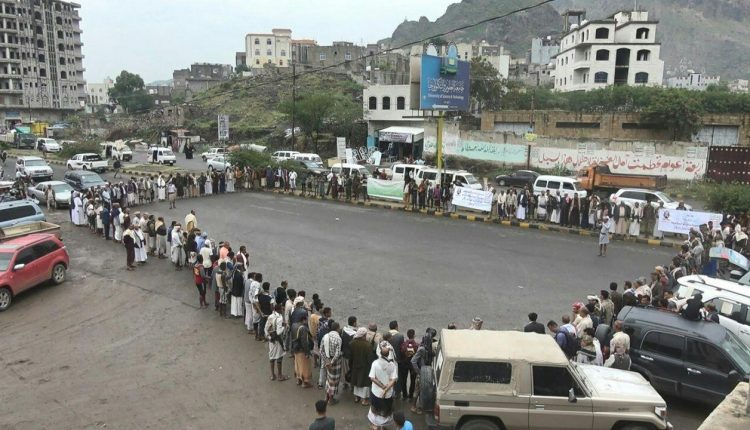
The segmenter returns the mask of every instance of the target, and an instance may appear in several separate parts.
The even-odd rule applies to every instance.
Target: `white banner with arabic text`
[[[697,228],[701,225],[706,224],[711,220],[715,227],[720,225],[723,218],[721,214],[693,211],[666,209],[660,209],[658,216],[658,230],[664,232],[668,232],[684,234],[688,234],[691,228]]]
[[[463,187],[455,187],[452,199],[452,204],[458,206],[472,209],[487,212],[491,212],[492,206],[492,192],[472,189]]]

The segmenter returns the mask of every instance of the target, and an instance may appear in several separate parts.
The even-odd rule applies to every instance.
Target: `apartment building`
[[[179,69],[173,71],[173,79],[171,92],[169,96],[173,95],[182,96],[186,100],[190,100],[198,93],[214,87],[231,79],[233,72],[233,66],[228,64],[202,63],[194,63],[187,69]],[[150,94],[160,97],[155,97],[155,101],[162,100],[159,104],[165,104],[167,93],[165,88],[160,88],[152,87],[147,89]]]
[[[667,78],[667,86],[671,88],[679,88],[697,91],[705,91],[709,85],[716,85],[720,83],[720,76],[710,76],[695,72],[692,70],[688,70],[686,75]]]
[[[269,33],[251,33],[246,35],[245,42],[245,63],[249,69],[261,69],[270,65],[281,68],[289,67],[291,56],[291,37],[292,31],[289,29],[274,29]]]
[[[561,91],[585,91],[612,85],[641,85],[662,86],[664,63],[660,58],[660,43],[656,43],[656,30],[658,21],[648,19],[648,11],[621,11],[605,19],[599,20],[583,20],[580,24],[573,24],[561,39],[560,52],[552,58],[555,63],[554,82],[555,89]]]
[[[86,106],[95,106],[108,105],[110,101],[109,95],[109,91],[114,85],[114,81],[110,78],[106,78],[102,83],[94,83],[90,82],[86,83]]]
[[[81,109],[86,100],[82,47],[79,9],[80,5],[72,2],[56,0],[0,0],[0,118],[3,126],[10,127],[19,122],[43,121],[52,122],[61,119],[66,113]]]

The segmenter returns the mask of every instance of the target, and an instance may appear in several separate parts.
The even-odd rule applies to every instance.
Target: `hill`
[[[638,0],[638,8],[648,10],[652,19],[660,20],[656,36],[662,43],[662,58],[665,62],[665,70],[669,72],[679,71],[690,68],[713,75],[718,74],[724,79],[747,78],[750,73],[750,0]],[[604,18],[620,10],[631,9],[634,5],[633,0],[558,0],[544,6],[446,36],[448,40],[465,42],[485,40],[492,44],[501,44],[510,50],[514,57],[523,57],[530,46],[531,38],[561,32],[562,20],[559,13],[568,8],[586,9],[588,19]],[[464,0],[448,7],[444,15],[432,22],[423,17],[418,21],[405,21],[397,27],[390,38],[380,41],[394,46],[420,39],[493,16],[500,15],[521,7],[536,4],[539,0]]]

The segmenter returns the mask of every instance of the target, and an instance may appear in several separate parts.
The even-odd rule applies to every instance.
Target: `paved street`
[[[197,295],[187,272],[173,272],[164,261],[154,261],[132,273],[123,270],[123,249],[94,238],[87,230],[66,225],[64,237],[72,256],[71,281],[59,287],[43,287],[19,298],[11,310],[0,315],[0,327],[6,347],[0,353],[0,365],[9,370],[0,376],[0,401],[11,413],[0,418],[0,427],[19,428],[129,428],[140,427],[203,428],[219,424],[228,427],[255,423],[260,428],[306,428],[313,402],[322,394],[315,389],[301,395],[292,383],[269,385],[264,348],[249,339],[238,321],[220,320],[212,310],[197,310]],[[608,258],[597,258],[593,239],[364,208],[325,202],[253,193],[178,202],[178,210],[171,215],[164,205],[154,205],[146,210],[180,219],[191,208],[196,209],[200,225],[214,238],[250,245],[253,268],[263,272],[275,287],[284,278],[297,289],[320,293],[323,301],[333,307],[335,319],[357,314],[361,323],[377,322],[382,330],[390,319],[398,319],[402,328],[444,327],[451,321],[465,328],[474,315],[482,316],[488,329],[518,329],[526,322],[526,312],[537,311],[544,322],[567,311],[570,303],[607,286],[610,280],[631,279],[670,257],[671,250],[620,243],[615,244]],[[708,412],[704,406],[672,405],[672,418],[680,429],[694,429]],[[330,411],[342,428],[363,428],[365,410],[346,401]],[[275,407],[288,398],[296,399],[291,410],[299,412],[283,425],[264,418],[263,407]],[[41,406],[33,411],[23,406],[33,402]],[[57,213],[51,219],[64,220],[68,215]],[[246,404],[261,406],[247,410]],[[266,394],[258,389],[270,387]]]

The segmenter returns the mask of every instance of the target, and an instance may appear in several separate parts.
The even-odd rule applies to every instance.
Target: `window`
[[[556,128],[587,128],[596,129],[600,128],[600,122],[556,122]]]
[[[350,61],[352,59],[352,55],[350,51],[346,51],[345,56],[345,61]]]
[[[30,205],[23,205],[9,208],[0,211],[0,222],[4,222],[26,217],[35,216],[36,212],[34,208]]]
[[[512,367],[509,363],[495,362],[474,362],[460,361],[455,363],[453,375],[453,381],[460,383],[479,383],[502,384],[509,384],[511,380]]]
[[[638,28],[636,31],[636,39],[648,39],[649,37],[649,29],[647,28]]]
[[[66,63],[65,58],[63,57],[59,57],[59,61],[60,65],[65,65]]]
[[[254,54],[254,55],[259,56],[260,56],[260,49],[255,49]]]
[[[40,243],[33,246],[34,251],[37,257],[40,258],[53,252],[59,249],[59,245],[58,245],[53,241],[46,241],[41,243]]]
[[[258,59],[256,59],[256,64],[259,65],[260,64],[260,60]]]
[[[547,186],[547,182],[548,181],[540,180],[536,182],[535,186],[541,188],[546,188]]]
[[[41,77],[45,77],[47,76],[46,71],[46,69],[42,68],[40,68],[39,71],[39,76]]]
[[[42,63],[46,62],[46,59],[44,55],[43,54],[39,54],[38,57],[38,61]]]
[[[556,190],[560,188],[560,182],[556,181],[549,181],[546,188],[554,190]]]
[[[60,78],[63,79],[67,79],[67,73],[65,71],[61,71],[60,74]]]
[[[390,110],[390,97],[386,97],[388,96],[382,98],[382,109],[385,110]]]
[[[610,54],[609,50],[603,49],[601,49],[596,51],[596,60],[599,61],[608,61],[609,59]]]
[[[646,335],[642,343],[642,350],[655,353],[669,357],[679,359],[682,355],[682,351],[684,344],[684,337],[665,333],[653,331]]]
[[[280,53],[280,56],[285,57],[286,55],[286,50],[284,49],[282,49]]]
[[[728,373],[734,369],[734,367],[721,350],[707,343],[691,339],[687,339],[687,344],[685,361],[691,363],[701,366],[704,366],[722,373]]]
[[[266,44],[268,45],[272,45],[272,40],[269,38],[267,38]]]
[[[256,45],[259,45],[260,43],[259,37],[258,39],[257,37],[254,41],[255,46]]]
[[[568,182],[564,182],[562,183],[563,187],[563,190],[566,190],[575,191],[573,184]]]
[[[607,28],[597,28],[595,34],[595,38],[598,39],[608,39],[609,37],[609,29]]]
[[[283,60],[279,60],[279,66],[283,66]]]
[[[368,100],[368,109],[372,110],[376,110],[377,108],[377,98],[373,96],[370,96]]]
[[[24,249],[19,252],[17,256],[14,264],[16,265],[20,264],[24,264],[28,265],[29,264],[38,258],[36,255],[33,247],[29,247]]]
[[[605,83],[605,85],[608,81],[608,74],[605,72],[596,72],[594,76],[594,82],[597,83]]]
[[[533,366],[533,396],[563,397],[567,398],[571,388],[573,387],[577,396],[583,396],[583,392],[578,388],[566,367],[557,367]]]
[[[722,298],[715,298],[707,303],[713,303],[715,306],[718,313],[726,317],[736,321],[742,323],[741,312],[741,306],[740,304],[721,299]]]
[[[403,97],[397,97],[397,110],[404,110],[405,108],[405,98]]]
[[[648,83],[648,73],[644,72],[639,72],[635,74],[635,83],[638,84],[644,84]]]
[[[650,52],[651,51],[643,49],[645,50],[641,50],[637,51],[637,61],[648,61],[650,56]]]
[[[272,55],[272,51],[271,49],[267,49],[266,54],[266,55],[270,56]]]
[[[326,59],[326,53],[322,52],[319,55],[319,60],[321,61],[325,61]]]

